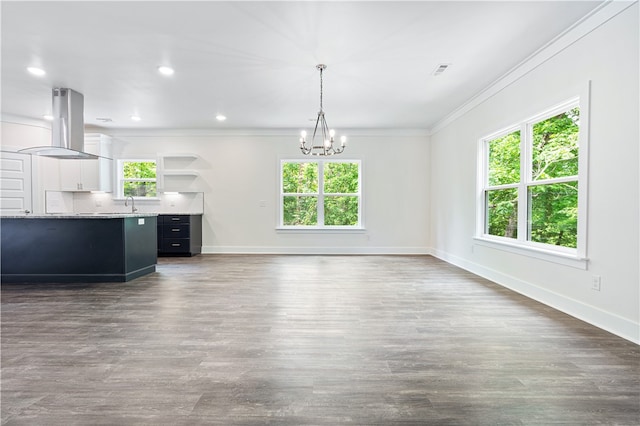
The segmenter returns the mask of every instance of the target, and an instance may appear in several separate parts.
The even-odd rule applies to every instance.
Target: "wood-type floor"
[[[84,284],[7,284],[2,286],[1,391],[2,425],[403,425],[640,425],[640,347],[429,256],[326,256],[204,255],[191,258],[160,258],[157,273],[126,283]]]

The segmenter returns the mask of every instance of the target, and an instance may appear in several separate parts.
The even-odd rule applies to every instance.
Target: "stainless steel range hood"
[[[52,142],[51,146],[42,146],[23,149],[18,152],[26,153],[36,155],[66,159],[96,159],[100,157],[84,152],[84,120],[83,116],[84,104],[84,98],[82,94],[71,89],[65,88],[54,88],[52,92],[53,108]]]

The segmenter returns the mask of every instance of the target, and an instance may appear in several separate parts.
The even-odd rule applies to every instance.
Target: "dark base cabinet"
[[[158,256],[193,256],[201,253],[202,241],[202,215],[159,215],[157,228],[158,252]]]
[[[125,282],[156,271],[157,253],[153,244],[156,237],[156,216],[136,217],[102,218],[98,216],[87,218],[79,217],[71,218],[4,218],[0,221],[1,227],[1,278],[3,283],[20,283]]]

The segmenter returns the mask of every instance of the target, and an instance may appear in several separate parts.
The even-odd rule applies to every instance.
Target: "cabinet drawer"
[[[184,239],[170,238],[162,240],[161,249],[159,249],[163,252],[174,252],[176,253],[189,252],[190,248],[190,243],[189,239]]]
[[[176,224],[189,224],[190,222],[190,216],[188,215],[161,215],[163,225]]]
[[[189,224],[165,224],[162,228],[162,239],[179,238],[189,238],[190,234],[190,228]]]

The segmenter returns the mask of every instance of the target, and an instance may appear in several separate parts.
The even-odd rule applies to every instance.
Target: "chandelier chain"
[[[320,71],[320,111],[323,111],[323,69],[321,66]]]

